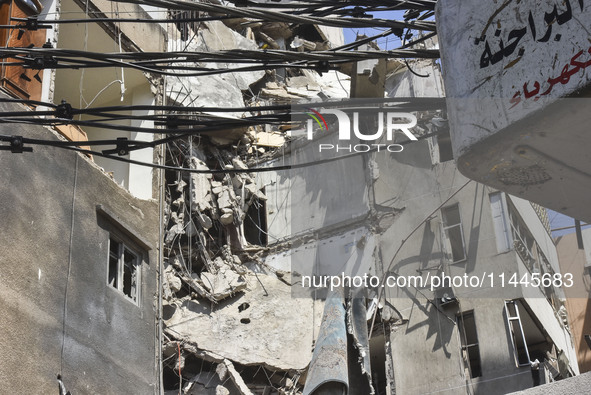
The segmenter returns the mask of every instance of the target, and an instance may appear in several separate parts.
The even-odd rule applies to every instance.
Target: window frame
[[[504,300],[504,310],[507,328],[512,347],[514,360],[516,367],[525,367],[531,365],[531,360],[526,338],[521,319],[518,302],[517,300]],[[509,306],[512,306],[515,314],[513,316],[510,311]],[[523,350],[520,349],[518,342],[523,343]],[[521,357],[525,357],[527,360],[520,361]],[[517,325],[513,325],[514,321]]]
[[[101,204],[96,206],[97,220],[99,227],[105,232],[106,256],[103,256],[105,266],[104,281],[107,288],[115,290],[118,294],[122,295],[124,299],[138,307],[142,308],[142,303],[144,283],[144,266],[149,264],[150,258],[149,251],[153,250],[152,244],[147,240],[142,237],[140,233],[132,231],[133,227],[130,226],[125,222],[115,212]],[[123,268],[119,269],[119,262],[117,263],[118,267],[118,282],[117,287],[110,284],[111,239],[122,244],[131,253],[136,257],[136,295],[135,300],[131,297],[125,294],[121,280],[123,277]]]
[[[460,340],[460,347],[462,360],[464,361],[467,366],[470,373],[470,378],[483,377],[482,360],[480,353],[478,334],[474,310],[469,310],[467,311],[459,312],[456,316],[456,322],[458,326],[458,332]],[[467,332],[465,324],[466,317],[471,317],[473,324],[473,330],[476,342],[474,343],[466,344],[468,341],[466,333]],[[472,366],[472,360],[470,357],[470,348],[475,349],[478,360],[478,369]]]
[[[452,264],[464,262],[468,259],[468,257],[465,240],[465,236],[463,231],[461,211],[459,206],[459,202],[451,205],[441,208],[442,228],[443,232],[446,242],[445,246],[449,248],[449,254],[451,258],[451,262]],[[461,259],[455,260],[453,254],[454,249],[452,243],[451,239],[449,235],[449,230],[459,227],[462,246],[463,257]],[[447,216],[446,211],[455,208],[453,207],[457,207],[458,215],[458,222],[452,225],[446,224],[446,220]]]
[[[495,233],[495,238],[497,250],[499,254],[513,250],[513,246],[514,242],[508,208],[505,194],[500,191],[489,193],[489,200],[494,233]],[[495,217],[495,202],[498,206],[497,208],[501,214]],[[498,198],[497,202],[492,201]],[[504,233],[504,237],[499,236]]]
[[[109,232],[107,266],[107,273],[106,283],[108,287],[115,290],[124,296],[129,301],[138,306],[140,305],[142,284],[142,270],[143,254],[131,243],[125,240],[125,238],[115,232]],[[132,255],[133,259],[132,263],[135,268],[135,296],[131,290],[134,289],[132,280],[130,294],[125,293],[125,265],[126,267],[125,256],[126,252]],[[111,258],[117,259],[116,268],[117,275],[116,284],[111,284]],[[117,256],[114,258],[111,248],[113,242],[118,243],[118,249]]]

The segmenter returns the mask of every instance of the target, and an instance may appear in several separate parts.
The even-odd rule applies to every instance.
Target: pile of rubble
[[[301,394],[307,368],[311,360],[315,335],[312,320],[321,316],[323,306],[309,298],[294,298],[291,291],[290,274],[265,264],[261,256],[268,251],[264,226],[252,214],[263,209],[267,199],[260,178],[247,169],[277,157],[289,141],[286,125],[258,125],[235,128],[174,141],[167,147],[167,165],[191,167],[204,173],[166,172],[165,245],[165,261],[163,298],[164,338],[163,351],[165,388],[171,393],[198,394]],[[169,103],[183,106],[233,108],[234,112],[196,114],[197,119],[237,120],[253,114],[238,109],[308,99],[324,100],[349,97],[350,76],[334,70],[320,74],[311,70],[278,69],[192,77],[181,74],[167,78],[165,93]],[[238,48],[245,49],[270,48],[300,51],[329,48],[331,33],[316,26],[303,26],[232,19],[223,22],[177,23],[169,28],[168,50],[217,51]],[[236,68],[233,64],[207,64],[203,67]]]

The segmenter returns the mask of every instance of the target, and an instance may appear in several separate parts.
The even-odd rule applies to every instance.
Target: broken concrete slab
[[[220,222],[224,225],[228,225],[232,224],[234,220],[234,216],[233,213],[224,213],[226,214],[222,214],[220,218]]]
[[[213,175],[209,174],[202,174],[192,173],[190,177],[191,210],[201,212],[212,209],[211,185],[210,181]],[[190,161],[192,168],[199,170],[210,170],[205,163],[196,157],[192,157]]]
[[[250,71],[252,72],[229,73],[218,75],[191,77],[183,77],[182,72],[178,72],[176,77],[169,78],[167,85],[166,95],[173,100],[182,104],[192,103],[193,106],[244,107],[242,91],[248,90],[250,85],[260,80],[265,75],[264,71]],[[201,23],[199,31],[191,41],[187,42],[180,39],[171,39],[168,43],[168,52],[182,51],[197,52],[202,51],[206,52],[239,48],[248,49],[258,49],[257,44],[229,28],[219,21],[210,21]],[[236,68],[240,65],[228,63],[199,63],[202,67],[215,68]],[[227,113],[226,116],[238,118],[243,114],[240,113]],[[169,37],[176,37],[172,33]]]
[[[260,146],[272,147],[277,148],[281,147],[286,143],[285,137],[282,133],[272,132],[260,132],[254,133],[255,139],[254,144]]]
[[[242,276],[234,272],[228,268],[222,268],[215,274],[207,272],[201,273],[201,280],[204,286],[211,294],[216,301],[220,301],[226,298],[244,290],[247,284]]]
[[[309,298],[292,298],[291,287],[273,276],[248,274],[245,278],[247,286],[247,291],[230,300],[223,300],[212,309],[210,304],[197,301],[183,302],[170,319],[166,320],[166,331],[172,335],[196,346],[217,358],[225,358],[242,365],[262,365],[275,370],[305,369],[311,359],[315,328],[310,323],[310,318],[316,315],[314,301]]]
[[[240,375],[236,370],[232,362],[226,359],[223,363],[226,367],[231,380],[240,392],[241,395],[254,395],[246,385],[243,379]]]
[[[168,286],[172,292],[178,292],[180,291],[182,287],[182,283],[180,278],[173,274],[172,271],[166,271],[166,282]]]
[[[236,157],[232,159],[232,163],[235,169],[248,170],[248,166],[241,160],[238,158]]]
[[[232,208],[233,206],[233,200],[231,196],[231,192],[229,187],[225,186],[222,192],[219,196],[217,200],[218,206],[220,209],[227,208]]]

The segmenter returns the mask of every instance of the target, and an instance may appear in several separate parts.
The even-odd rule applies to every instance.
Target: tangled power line
[[[344,64],[371,59],[438,59],[439,50],[417,49],[408,44],[392,50],[356,50],[361,46],[378,38],[394,35],[408,37],[411,30],[428,33],[413,42],[418,43],[435,35],[435,22],[428,20],[433,14],[435,1],[427,0],[398,1],[354,0],[347,1],[313,0],[286,3],[280,2],[263,3],[247,0],[232,0],[233,6],[178,0],[120,0],[119,2],[150,6],[168,10],[169,18],[164,19],[138,18],[103,18],[101,14],[87,13],[87,18],[67,19],[12,18],[12,24],[0,27],[20,32],[51,29],[61,24],[82,23],[185,23],[235,19],[245,27],[260,22],[274,22],[295,25],[319,25],[347,28],[385,28],[382,33],[331,49],[301,52],[277,49],[236,49],[212,51],[134,52],[105,53],[53,47],[49,42],[41,47],[0,47],[0,58],[4,67],[19,67],[36,70],[57,69],[129,68],[156,75],[189,77],[290,68],[315,70],[320,73],[337,69]],[[48,145],[81,151],[118,160],[127,160],[121,157],[136,149],[152,148],[190,135],[209,134],[230,129],[269,124],[289,124],[298,113],[306,113],[305,107],[282,105],[235,108],[171,106],[115,106],[78,109],[65,102],[58,104],[31,100],[1,99],[0,102],[15,102],[41,108],[36,111],[5,111],[0,113],[0,123],[30,124],[50,126],[72,125],[130,132],[152,133],[166,136],[150,142],[132,141],[127,139],[55,142],[47,140],[33,140],[17,136],[1,136],[0,140],[9,144],[0,147],[15,152],[29,151],[24,145]],[[444,108],[443,99],[398,98],[394,99],[377,99],[373,102],[393,104],[397,110],[440,109]],[[372,14],[394,10],[408,10],[403,21],[374,18]],[[153,121],[154,127],[121,125],[124,120]],[[81,149],[81,146],[100,146],[115,145],[113,149],[100,152]],[[322,107],[341,107],[352,104],[347,101],[322,102]],[[238,112],[245,114],[239,118],[223,114]],[[150,115],[135,115],[139,111],[146,111]]]

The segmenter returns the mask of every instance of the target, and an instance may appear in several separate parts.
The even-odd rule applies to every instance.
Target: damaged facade
[[[19,134],[55,140],[113,140],[120,137],[149,144],[161,136],[133,131],[132,127],[177,129],[234,121],[226,130],[189,134],[161,146],[135,150],[124,144],[117,147],[128,160],[166,165],[162,170],[71,152],[64,156],[53,148],[29,163],[24,159],[11,160],[1,178],[14,188],[2,190],[4,218],[16,227],[2,235],[6,272],[2,277],[7,285],[1,296],[16,318],[6,324],[0,356],[6,363],[1,376],[16,393],[50,392],[59,372],[59,383],[72,393],[257,394],[396,394],[434,393],[501,394],[579,374],[560,287],[535,288],[516,286],[504,293],[489,288],[413,286],[345,288],[330,293],[327,287],[306,285],[306,277],[371,275],[381,278],[426,277],[446,274],[477,276],[559,272],[556,249],[548,232],[544,208],[465,179],[455,167],[444,108],[416,112],[420,141],[404,146],[404,151],[353,155],[309,166],[326,158],[311,147],[316,143],[338,144],[336,133],[326,133],[309,142],[289,119],[261,124],[238,123],[260,106],[257,116],[272,115],[271,105],[356,98],[442,98],[443,92],[438,63],[432,60],[403,62],[382,59],[343,65],[339,70],[281,68],[195,76],[182,70],[164,77],[149,72],[119,68],[44,71],[36,99],[60,103],[62,99],[78,107],[136,106],[117,121],[122,130],[80,125],[35,126]],[[248,18],[190,21],[207,13],[192,11],[167,12],[137,5],[95,0],[91,2],[44,2],[44,17],[74,18],[78,15],[168,17],[170,23],[128,25],[108,22],[62,24],[42,39],[57,47],[96,52],[166,52],[280,49],[302,52],[335,48],[343,44],[342,30],[318,25],[254,21]],[[156,111],[144,109],[154,105],[227,109],[174,116],[157,125]],[[202,63],[197,66],[212,68],[239,68],[239,63]],[[23,342],[38,353],[23,357]],[[41,246],[32,256],[27,246]],[[25,370],[12,368],[28,360]],[[112,146],[92,146],[96,152]],[[4,113],[18,106],[5,104]],[[15,201],[18,211],[8,209]]]
[[[560,288],[533,289],[519,285],[501,294],[495,289],[406,287],[352,291],[327,296],[327,291],[302,287],[304,275],[369,274],[378,276],[483,275],[559,272],[556,250],[551,239],[544,208],[465,179],[455,168],[444,112],[436,111],[419,115],[419,133],[440,132],[437,136],[406,146],[403,152],[349,157],[322,165],[279,171],[243,173],[252,167],[294,165],[323,159],[297,132],[282,138],[282,127],[249,128],[236,137],[194,138],[169,148],[169,163],[204,170],[227,169],[227,173],[185,175],[168,171],[165,304],[164,386],[172,392],[199,393],[321,394],[460,393],[503,394],[579,374]],[[355,85],[341,75],[307,72],[299,76],[266,75],[243,93],[248,105],[265,105],[270,100],[349,96],[345,91],[353,89],[360,98],[382,91],[390,97],[441,97],[443,89],[437,63],[426,61],[412,62],[414,70],[431,76],[423,79],[398,62],[375,62],[357,67]],[[194,44],[215,47],[222,37],[239,34],[220,24],[220,36]],[[364,80],[366,68],[387,70],[388,78]],[[201,94],[219,102],[230,98],[207,91]],[[228,363],[236,367],[239,377],[225,374]],[[320,137],[323,143],[337,143],[335,134]],[[240,43],[249,33],[234,40]]]
[[[66,103],[76,108],[115,104],[150,104],[155,102],[159,85],[141,72],[126,70],[43,70],[3,65],[0,98],[3,116],[2,134],[38,140],[47,143],[26,147],[21,140],[20,149],[2,151],[2,186],[0,196],[3,227],[0,235],[2,274],[0,297],[6,316],[1,325],[0,379],[7,394],[58,393],[144,394],[159,393],[160,384],[158,362],[160,348],[158,316],[159,214],[157,173],[148,168],[125,163],[119,163],[61,148],[66,141],[80,141],[82,149],[91,149],[84,142],[126,136],[145,141],[153,137],[135,133],[59,123],[50,127],[33,122],[8,124],[7,113],[24,112],[34,119],[35,112],[52,110],[37,103]],[[8,47],[46,46],[95,51],[155,50],[164,44],[164,36],[158,29],[124,26],[120,29],[112,23],[97,24],[73,23],[32,30],[15,28],[1,30]],[[110,14],[111,2],[47,1],[37,3],[39,20],[69,19]],[[23,23],[8,18],[25,18],[36,15],[24,2],[13,1],[1,4],[2,25]],[[132,159],[153,161],[153,151],[130,153]],[[121,14],[140,15],[141,7],[122,7]],[[120,121],[123,128],[139,121]],[[63,116],[68,116],[68,105],[62,105]],[[92,146],[98,151],[111,147]],[[89,118],[75,118],[82,123]]]
[[[276,200],[277,190],[289,191],[289,180],[273,172],[271,176],[248,172],[249,167],[264,163],[271,165],[287,148],[286,125],[267,125],[228,130],[207,136],[192,137],[169,145],[167,149],[167,164],[175,166],[185,166],[202,171],[223,170],[216,174],[190,174],[166,171],[166,190],[165,221],[168,225],[164,241],[165,270],[163,319],[165,340],[163,345],[164,387],[177,394],[179,385],[186,393],[264,393],[300,393],[304,373],[312,357],[313,343],[318,331],[310,322],[321,318],[322,302],[306,298],[292,298],[290,263],[268,252],[271,245],[284,256],[289,249],[286,204]],[[273,72],[230,73],[219,76],[166,78],[166,98],[178,104],[227,107],[262,106],[306,98],[318,98],[320,94],[333,98],[348,98],[349,76],[336,71],[321,75],[313,71],[278,70]],[[206,22],[197,27],[190,26],[186,41],[174,31],[168,34],[179,39],[169,41],[169,51],[182,47],[217,50],[275,45],[284,49],[290,42],[292,48],[303,41],[329,46],[324,32],[315,26],[297,26],[293,28],[264,24],[244,29],[238,25]],[[342,42],[342,33],[337,29],[327,31]],[[240,118],[244,114],[235,112],[223,116]],[[268,216],[270,211],[276,213],[277,221]],[[269,230],[280,227],[281,234]],[[270,264],[267,260],[275,260],[280,263]],[[283,240],[278,246],[278,235]]]

